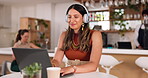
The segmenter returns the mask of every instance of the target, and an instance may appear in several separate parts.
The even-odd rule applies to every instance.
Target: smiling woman
[[[90,30],[88,25],[89,21],[89,15],[88,11],[85,6],[84,6],[81,4],[72,4],[68,9],[66,13],[66,20],[69,26],[67,30],[61,34],[59,41],[57,50],[55,56],[52,61],[53,66],[60,66],[64,55],[68,58],[68,65],[70,66],[62,68],[61,71],[62,75],[68,74],[71,73],[84,73],[89,72],[96,71],[96,70],[98,66],[102,50],[102,37],[100,32],[98,31]]]

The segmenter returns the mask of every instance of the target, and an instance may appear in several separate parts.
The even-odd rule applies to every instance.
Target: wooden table
[[[109,74],[98,72],[93,72],[89,73],[77,74],[75,74],[74,75],[67,77],[60,77],[63,78],[119,78],[117,77]],[[0,77],[1,78],[22,78],[21,74],[19,73],[12,73],[14,74],[10,74]]]

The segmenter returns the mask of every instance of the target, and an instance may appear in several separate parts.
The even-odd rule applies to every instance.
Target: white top
[[[142,26],[140,25],[142,24],[138,25],[137,24],[135,31],[135,36],[134,41],[136,46],[138,47],[140,45],[138,41],[139,32],[140,26],[141,26],[141,29],[145,29],[145,27],[143,23]]]
[[[73,75],[69,77],[61,77],[64,78],[119,78],[113,75],[108,74],[99,72],[92,72],[90,73],[76,74]],[[0,77],[1,78],[22,78],[21,74],[19,73],[13,73],[15,74],[10,74]]]

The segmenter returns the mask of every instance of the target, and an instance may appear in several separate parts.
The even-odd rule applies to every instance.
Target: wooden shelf
[[[42,44],[45,45],[46,45],[45,42],[45,38],[48,38],[49,40],[48,45],[48,49],[50,49],[51,40],[50,42],[51,38],[50,40],[50,22],[51,21],[42,19],[27,17],[22,17],[20,20],[20,29],[28,29],[30,33],[29,36],[30,34],[30,42],[32,42],[37,45],[38,45],[38,46]],[[49,26],[45,28],[45,24],[46,22],[46,26]],[[37,25],[38,27],[39,28],[36,27]],[[43,46],[40,47],[43,48]],[[38,22],[41,21],[43,22]],[[44,21],[44,25],[43,23]]]
[[[110,21],[121,21],[119,20],[128,21],[137,20],[141,20],[141,18],[137,19],[110,19]]]
[[[100,20],[98,21],[89,21],[92,22],[96,22],[107,21],[111,21],[109,20]]]
[[[96,10],[94,11],[89,11],[90,13],[93,12],[101,12],[110,11],[108,10]]]
[[[99,30],[100,32],[113,33],[119,33],[121,31],[117,30]],[[125,32],[134,32],[134,30],[128,30]]]

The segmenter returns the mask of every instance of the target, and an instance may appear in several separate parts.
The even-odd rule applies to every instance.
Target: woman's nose
[[[75,20],[75,18],[70,18],[70,20],[69,18],[70,22],[74,22]]]

